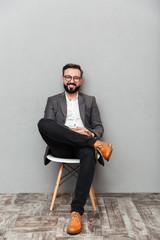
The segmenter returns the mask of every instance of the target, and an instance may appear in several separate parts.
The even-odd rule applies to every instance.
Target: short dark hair
[[[70,64],[66,64],[63,68],[62,71],[63,77],[64,75],[64,71],[69,68],[79,69],[81,73],[81,78],[83,74],[83,71],[80,66],[80,65],[69,63]]]

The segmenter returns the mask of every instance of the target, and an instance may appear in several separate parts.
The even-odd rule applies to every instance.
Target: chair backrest
[[[62,163],[80,163],[80,159],[75,159],[67,158],[63,158],[55,157],[49,154],[48,156],[47,154],[47,158],[52,161]]]

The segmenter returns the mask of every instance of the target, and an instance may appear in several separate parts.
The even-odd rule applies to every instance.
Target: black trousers
[[[93,147],[96,140],[93,138],[86,135],[77,133],[71,130],[67,127],[59,124],[54,121],[54,120],[42,118],[38,123],[38,127],[41,135],[44,140],[50,148],[52,153],[54,157],[69,158],[80,158],[80,168],[75,190],[74,197],[71,204],[71,211],[77,211],[82,215],[84,211],[84,206],[86,202],[94,175],[96,163],[95,151]]]

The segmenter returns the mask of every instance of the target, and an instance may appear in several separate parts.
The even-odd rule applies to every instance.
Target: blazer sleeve
[[[98,139],[101,138],[104,132],[104,130],[101,119],[100,114],[96,101],[95,97],[93,97],[92,105],[91,118],[91,128],[90,130],[95,133],[95,134]]]
[[[55,120],[55,111],[52,98],[50,96],[47,101],[47,102],[44,113],[44,118],[49,119]]]

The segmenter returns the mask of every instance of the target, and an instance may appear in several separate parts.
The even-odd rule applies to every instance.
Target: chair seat
[[[49,154],[48,156],[47,154],[47,158],[52,161],[56,162],[65,163],[80,163],[80,159],[76,159],[66,158],[61,158],[55,157]]]

